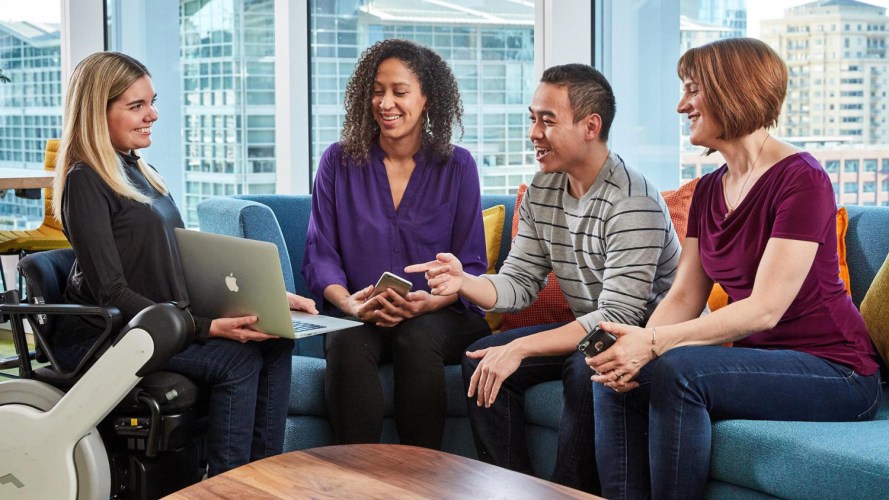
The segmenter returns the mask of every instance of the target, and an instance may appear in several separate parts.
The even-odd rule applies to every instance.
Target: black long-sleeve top
[[[125,323],[143,309],[155,303],[171,301],[187,301],[188,297],[173,229],[185,226],[172,198],[157,191],[137,168],[135,155],[120,155],[127,176],[136,188],[152,200],[147,204],[124,198],[115,193],[89,165],[76,164],[68,174],[62,199],[62,217],[63,229],[75,252],[76,261],[64,295],[67,303],[114,306],[120,310]],[[101,333],[102,327],[98,318],[85,317],[64,322],[69,327],[61,343],[78,342]],[[198,339],[206,339],[209,332],[210,319],[195,317]]]

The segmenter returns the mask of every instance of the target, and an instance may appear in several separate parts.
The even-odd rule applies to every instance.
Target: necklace
[[[744,192],[747,183],[752,175],[753,171],[754,171],[762,153],[765,144],[770,137],[768,133],[766,137],[762,142],[756,157],[742,185],[739,193],[734,205],[729,202],[727,194],[727,184],[725,174],[722,178],[723,190],[723,195],[727,210],[724,216],[724,221],[736,209],[740,202]]]

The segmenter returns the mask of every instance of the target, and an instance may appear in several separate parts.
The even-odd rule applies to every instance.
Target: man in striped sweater
[[[452,254],[439,254],[436,261],[409,267],[408,272],[425,271],[434,294],[447,295],[457,293],[489,311],[515,312],[531,305],[544,285],[547,274],[552,270],[576,318],[575,322],[520,328],[484,338],[470,346],[463,364],[476,447],[481,460],[530,474],[531,464],[525,441],[523,401],[525,389],[542,381],[563,379],[565,397],[553,481],[595,493],[598,489],[594,447],[593,406],[590,371],[575,345],[601,321],[643,325],[673,281],[681,249],[666,206],[656,187],[607,148],[608,133],[615,114],[615,98],[606,78],[590,66],[573,64],[546,69],[530,105],[530,136],[540,166],[519,208],[519,230],[504,264],[497,275],[472,276],[463,272],[460,262]]]

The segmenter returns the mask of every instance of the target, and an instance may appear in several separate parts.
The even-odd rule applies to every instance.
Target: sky
[[[60,0],[0,0],[0,20],[9,21],[26,21],[50,23],[60,23],[61,4]]]
[[[785,9],[807,3],[812,0],[747,0],[747,10],[748,36],[756,37],[759,33],[759,25],[761,20],[782,18]],[[861,0],[866,3],[883,7],[889,8],[889,0]]]
[[[0,0],[0,20],[23,20],[54,23],[60,22],[60,0]],[[783,11],[787,8],[806,3],[810,0],[747,0],[748,18],[748,36],[757,36],[759,32],[759,22],[763,19],[771,19],[783,17]],[[889,0],[864,0],[868,3],[889,8]]]

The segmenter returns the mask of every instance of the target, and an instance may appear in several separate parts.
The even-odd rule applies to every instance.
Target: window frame
[[[589,63],[601,70],[612,84],[620,109],[612,129],[610,144],[631,166],[642,172],[662,190],[678,187],[681,174],[679,148],[675,139],[677,128],[672,106],[664,102],[677,95],[675,82],[647,79],[655,86],[640,92],[636,76],[622,72],[627,55],[638,68],[651,67],[651,61],[663,60],[655,66],[672,71],[678,51],[678,6],[670,1],[656,6],[649,2],[602,0],[530,0],[535,2],[535,73],[539,77],[545,67],[571,62]],[[310,41],[308,3],[275,0],[276,188],[279,194],[310,194],[311,131],[312,125],[310,101]],[[106,48],[105,0],[60,0],[62,7],[62,63],[63,95],[73,69],[83,57]],[[646,46],[659,49],[643,61],[624,44],[610,43],[614,33],[623,32],[622,40],[626,38],[624,18],[631,14],[635,34],[644,34]],[[641,94],[657,100],[659,113],[643,114],[638,111],[651,106],[638,101]],[[652,32],[645,29],[647,21],[661,24],[662,19],[675,19],[675,27],[672,22]],[[181,175],[168,178],[168,182],[182,184]],[[639,138],[655,138],[639,147]],[[184,200],[184,186],[178,186]],[[668,52],[672,57],[660,57]]]

